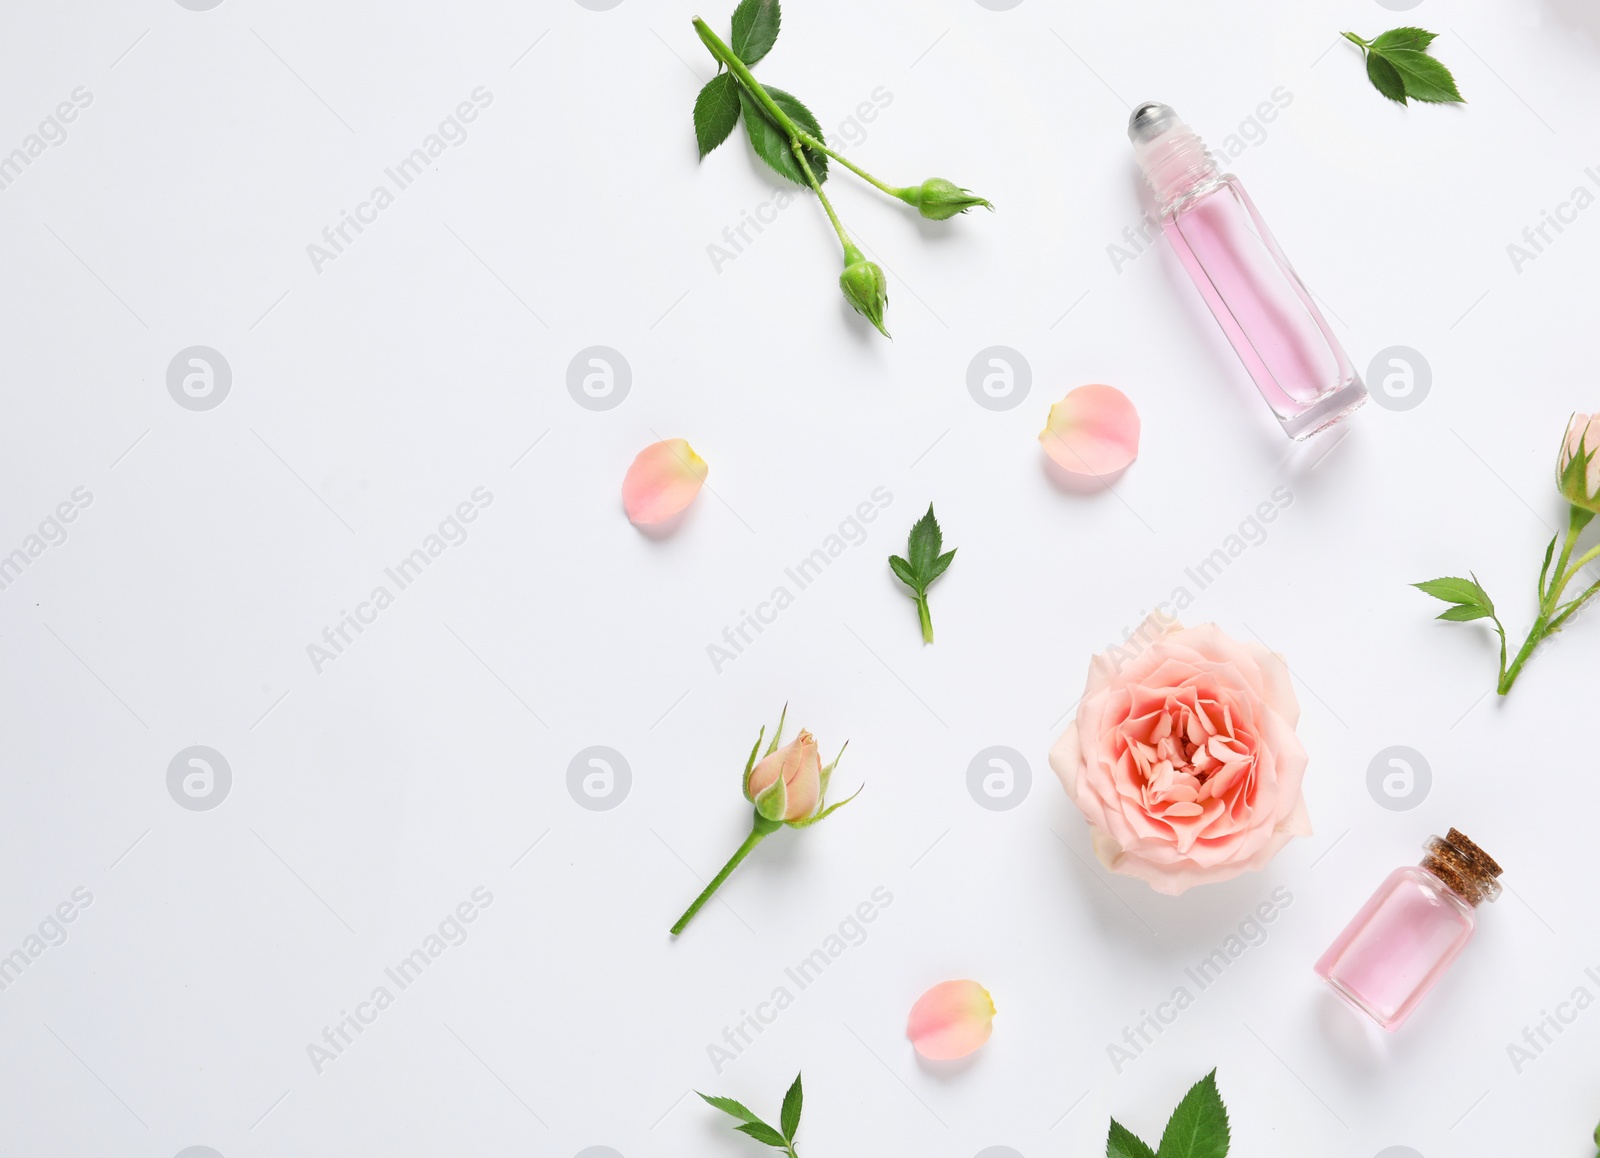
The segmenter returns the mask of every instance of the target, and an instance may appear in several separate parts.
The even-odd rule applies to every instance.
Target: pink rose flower
[[[1232,640],[1212,623],[1189,629],[1156,613],[1134,638],[1147,644],[1129,659],[1123,647],[1093,658],[1076,718],[1052,749],[1049,759],[1068,795],[1090,822],[1096,854],[1110,870],[1142,878],[1157,891],[1174,896],[1197,884],[1223,881],[1265,866],[1292,837],[1312,834],[1301,788],[1308,757],[1294,731],[1300,711],[1285,661],[1262,646]]]

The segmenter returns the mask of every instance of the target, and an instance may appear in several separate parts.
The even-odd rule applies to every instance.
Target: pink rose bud
[[[686,509],[699,493],[709,468],[686,440],[679,438],[657,442],[642,450],[630,466],[623,483],[623,501],[628,520],[637,525],[649,525],[664,522]]]
[[[769,835],[785,827],[799,829],[814,826],[855,798],[825,804],[831,778],[844,750],[827,766],[821,766],[816,743],[810,732],[803,730],[793,742],[780,748],[786,712],[786,707],[762,759],[756,761],[766,734],[763,726],[749,754],[743,774],[744,795],[755,805],[751,834],[673,926],[670,933],[677,937],[722,884],[754,848]]]
[[[810,732],[803,729],[794,740],[766,756],[751,771],[745,791],[762,816],[771,821],[790,822],[807,818],[816,810],[822,795],[822,771],[816,742]]]
[[[1575,413],[1570,419],[1558,461],[1558,486],[1563,496],[1572,504],[1592,512],[1600,512],[1600,412],[1592,416]]]
[[[957,980],[939,983],[922,995],[913,1006],[908,1020],[907,1035],[920,1055],[933,1060],[949,1060],[966,1056],[984,1044],[991,1035],[993,1018],[996,1012],[991,996],[983,986],[972,980]]]

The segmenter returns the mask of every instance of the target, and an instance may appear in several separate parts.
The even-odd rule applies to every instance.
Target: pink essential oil
[[[1137,107],[1128,124],[1138,162],[1154,195],[1161,228],[1287,435],[1300,440],[1338,421],[1366,401],[1367,390],[1315,302],[1279,248],[1244,188],[1232,174],[1223,174],[1202,140],[1167,106],[1152,102]]]
[[[1445,838],[1431,837],[1421,865],[1400,867],[1391,874],[1319,960],[1314,969],[1345,1000],[1389,1031],[1395,1031],[1412,1013],[1473,936],[1476,926],[1475,906],[1499,897],[1501,867],[1471,840],[1452,827]]]

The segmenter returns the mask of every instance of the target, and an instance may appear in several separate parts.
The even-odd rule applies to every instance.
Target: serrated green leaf
[[[1389,61],[1375,52],[1368,52],[1366,60],[1366,69],[1370,82],[1383,96],[1402,105],[1406,103],[1406,92],[1404,78]]]
[[[810,185],[794,155],[787,133],[772,120],[764,108],[741,85],[739,95],[747,131],[752,145],[758,156],[783,177],[800,185]],[[764,86],[774,103],[802,129],[821,142],[825,143],[820,127],[811,112],[796,98],[780,89]],[[827,180],[827,157],[807,146],[804,151],[812,173],[820,184]]]
[[[1465,622],[1490,617],[1493,613],[1479,605],[1459,605],[1448,608],[1439,614],[1435,619],[1457,622]]]
[[[1489,596],[1475,580],[1456,577],[1445,577],[1412,585],[1426,594],[1446,602],[1480,607],[1493,615],[1494,607]]]
[[[1113,1118],[1110,1124],[1110,1129],[1107,1141],[1107,1158],[1156,1158],[1155,1152],[1145,1143]]]
[[[1436,34],[1417,27],[1401,27],[1382,33],[1372,41],[1370,47],[1383,51],[1391,49],[1408,49],[1425,50],[1436,38]]]
[[[913,570],[921,577],[928,576],[942,548],[942,533],[930,504],[927,513],[915,523],[910,532],[908,544],[908,554]],[[923,587],[931,578],[922,578]]]
[[[733,1099],[729,1098],[706,1095],[696,1091],[700,1097],[709,1104],[727,1114],[748,1123],[759,1123],[760,1119],[751,1111],[741,1103]]]
[[[775,171],[799,186],[810,186],[789,144],[789,134],[773,122],[760,103],[740,86],[739,91],[739,106],[744,112],[744,127],[750,138],[750,145],[757,155]],[[766,94],[802,129],[822,142],[822,131],[809,109],[780,88],[766,88]],[[805,158],[819,184],[827,180],[827,157],[806,145]]]
[[[780,0],[743,0],[735,10],[732,20],[731,46],[735,54],[748,66],[753,66],[769,52],[778,36],[781,23]]]
[[[927,513],[914,524],[908,535],[907,557],[890,556],[890,564],[896,575],[912,592],[916,601],[925,644],[933,642],[933,633],[926,595],[928,587],[945,572],[956,554],[955,550],[942,554],[942,533],[930,502]]]
[[[782,1135],[770,1126],[760,1121],[753,1121],[734,1127],[739,1131],[767,1145],[780,1149],[787,1149],[787,1144]]]
[[[1214,1070],[1187,1092],[1167,1124],[1158,1151],[1158,1158],[1226,1158],[1230,1142],[1229,1126],[1226,1110],[1217,1088]]]
[[[801,1075],[797,1073],[796,1078],[784,1097],[782,1105],[780,1122],[782,1135],[792,1144],[800,1121],[803,1097]]]
[[[1383,56],[1403,79],[1406,97],[1428,103],[1464,103],[1450,72],[1444,64],[1425,52],[1413,49],[1393,49],[1382,52]]]
[[[737,123],[740,114],[739,85],[731,73],[721,73],[706,84],[698,94],[694,107],[693,118],[699,154],[702,159],[727,139]]]
[[[1349,33],[1343,34],[1364,49],[1369,80],[1385,98],[1404,104],[1408,100],[1436,103],[1464,103],[1448,67],[1427,52],[1437,35],[1422,28],[1407,26],[1388,30],[1369,42]]]

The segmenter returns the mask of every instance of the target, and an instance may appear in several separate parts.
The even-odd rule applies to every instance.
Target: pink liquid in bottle
[[[1476,926],[1475,905],[1498,896],[1500,867],[1467,838],[1452,828],[1446,838],[1431,838],[1423,864],[1398,868],[1388,877],[1319,960],[1314,969],[1345,1000],[1389,1031],[1397,1029],[1411,1014],[1474,935]]]
[[[1149,102],[1134,111],[1129,127],[1137,158],[1155,196],[1162,230],[1283,428],[1292,438],[1301,439],[1339,420],[1366,400],[1367,391],[1321,312],[1282,253],[1238,178],[1221,173],[1201,140],[1166,106]]]

